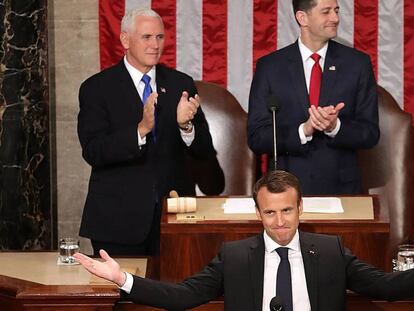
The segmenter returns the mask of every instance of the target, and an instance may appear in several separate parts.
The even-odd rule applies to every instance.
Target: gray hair
[[[133,28],[135,21],[136,16],[141,16],[158,17],[162,23],[162,19],[159,14],[155,11],[151,9],[143,7],[137,7],[126,11],[125,14],[122,19],[121,24],[121,32],[127,32]]]

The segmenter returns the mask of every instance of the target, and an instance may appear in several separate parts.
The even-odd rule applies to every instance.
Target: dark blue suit
[[[183,91],[187,91],[193,97],[197,91],[193,79],[185,74],[160,65],[156,65],[156,78],[158,95],[156,110],[156,141],[150,132],[146,137],[146,144],[138,148],[137,126],[143,115],[143,104],[123,61],[87,79],[81,86],[79,95],[80,109],[78,120],[78,133],[84,158],[92,168],[87,199],[85,204],[80,231],[80,235],[94,240],[122,244],[139,244],[148,236],[157,213],[156,204],[173,189],[181,195],[191,195],[195,192],[185,160],[187,156],[198,158],[214,157],[215,153],[205,117],[200,107],[194,117],[195,137],[190,147],[186,146],[182,139],[176,119],[177,106]]]
[[[277,135],[278,169],[288,170],[299,178],[304,194],[346,194],[359,193],[361,189],[361,176],[357,160],[356,150],[373,147],[378,141],[379,137],[377,96],[376,84],[369,56],[352,48],[347,47],[334,41],[329,41],[323,73],[319,106],[335,105],[343,101],[346,105],[339,113],[341,127],[335,138],[331,138],[321,132],[315,132],[311,141],[302,146],[298,132],[299,125],[309,118],[308,108],[309,102],[301,56],[297,42],[289,46],[265,56],[258,61],[250,92],[248,120],[248,144],[255,154],[272,154],[273,139],[272,132],[272,117],[267,105],[268,98],[273,95],[278,99],[279,109],[277,113]]]

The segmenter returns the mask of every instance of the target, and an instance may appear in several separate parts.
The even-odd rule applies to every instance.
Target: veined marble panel
[[[47,35],[47,5],[46,0],[28,0],[24,1],[8,0],[0,0],[0,34],[1,38],[0,53],[0,249],[47,249],[51,247],[52,231],[52,214],[50,200],[50,190],[49,129]]]

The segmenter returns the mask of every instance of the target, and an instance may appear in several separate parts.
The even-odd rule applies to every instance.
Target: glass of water
[[[399,271],[403,271],[414,268],[414,245],[412,244],[405,244],[398,246],[398,251],[396,264],[394,270]]]
[[[62,263],[71,264],[75,263],[77,261],[73,258],[73,254],[79,252],[79,240],[74,238],[61,238],[59,241],[59,256],[60,260]]]

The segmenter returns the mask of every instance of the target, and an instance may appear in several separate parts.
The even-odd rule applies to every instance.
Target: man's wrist
[[[122,271],[120,277],[114,282],[116,283],[118,287],[122,288],[124,285],[127,279],[126,273]]]
[[[191,132],[193,128],[193,123],[190,121],[187,122],[183,124],[181,123],[179,123],[179,128],[184,131],[187,132]]]

